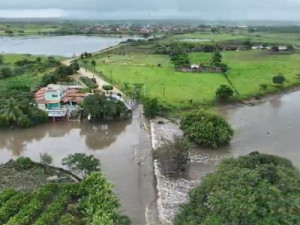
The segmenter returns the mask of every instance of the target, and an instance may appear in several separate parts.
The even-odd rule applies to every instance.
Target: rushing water
[[[0,37],[0,54],[5,53],[25,54],[42,55],[55,55],[68,57],[77,56],[84,52],[94,52],[119,44],[122,40],[123,42],[129,38],[107,37],[83,36],[37,36],[35,37]],[[135,39],[138,37],[129,37]]]
[[[157,178],[157,186],[159,197],[158,202],[160,218],[167,224],[172,224],[172,220],[180,205],[188,200],[188,191],[200,183],[202,178],[208,173],[213,172],[224,158],[246,155],[254,151],[281,156],[290,159],[296,167],[300,168],[300,101],[300,91],[275,98],[265,103],[252,106],[234,107],[220,111],[228,120],[235,130],[235,135],[230,145],[216,150],[206,149],[194,149],[191,155],[191,160],[185,173],[170,177],[156,162],[155,165],[155,171]]]
[[[53,157],[55,166],[61,166],[61,159],[69,154],[76,153],[85,153],[95,155],[101,162],[101,167],[103,172],[114,185],[115,190],[119,197],[125,214],[130,217],[134,225],[141,225],[146,224],[146,216],[155,219],[156,210],[155,201],[156,197],[155,193],[151,150],[150,137],[141,114],[141,109],[136,110],[131,121],[125,121],[110,123],[96,124],[92,124],[88,122],[60,122],[52,123],[24,130],[0,130],[0,161],[5,164],[9,159],[15,158],[21,155],[30,157],[34,160],[39,161],[39,154],[47,152]]]

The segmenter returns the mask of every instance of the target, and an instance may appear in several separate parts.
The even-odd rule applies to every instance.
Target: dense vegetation
[[[191,112],[185,115],[181,122],[180,127],[183,131],[185,136],[195,143],[204,146],[213,148],[217,148],[221,146],[229,143],[233,136],[233,131],[232,129],[225,119],[218,115],[214,113],[209,112],[202,110]]]
[[[128,110],[124,102],[117,99],[96,93],[97,94],[87,96],[84,100],[83,103],[83,108],[86,114],[90,114],[92,119],[109,119],[126,118],[128,114]]]
[[[198,187],[193,190],[190,194],[190,202],[182,207],[175,220],[175,225],[194,225],[198,224],[209,225],[232,224],[238,225],[247,224],[252,225],[279,224],[294,225],[300,223],[299,205],[300,197],[300,171],[294,168],[289,160],[274,156],[256,153],[253,153],[248,156],[240,157],[236,159],[232,158],[223,161],[216,172],[206,176]]]
[[[2,77],[0,88],[0,102],[1,106],[0,113],[0,127],[20,127],[25,128],[46,122],[48,118],[46,113],[38,109],[33,98],[33,88],[32,84],[25,85],[25,81],[29,77],[37,82],[35,84],[39,85],[40,79],[40,75],[49,70],[59,65],[59,61],[53,57],[41,57],[18,55],[9,55],[1,56],[0,54],[0,80]],[[26,77],[24,82],[17,82]]]
[[[36,107],[34,102],[33,95],[29,87],[25,86],[12,86],[7,88],[4,90],[0,89],[0,102],[1,106],[0,113],[0,127],[8,127],[12,126],[25,128],[39,124],[47,122],[48,118],[47,114]]]
[[[27,225],[31,224],[38,225],[52,224],[67,225],[81,225],[88,224],[101,225],[105,224],[110,225],[126,225],[130,224],[128,217],[124,216],[120,213],[120,209],[118,199],[112,190],[112,185],[108,183],[103,175],[99,172],[90,170],[85,179],[79,182],[73,183],[61,183],[59,180],[55,181],[48,181],[48,183],[39,187],[32,191],[27,192],[19,191],[9,188],[4,189],[0,194],[0,224]],[[33,162],[27,158],[23,158],[18,162],[22,167],[23,171],[28,170],[33,167],[39,167],[43,165]],[[89,157],[86,158],[79,156],[79,161],[84,158],[85,164],[87,164],[91,161]],[[44,173],[48,173],[52,167],[44,166]],[[9,179],[7,176],[3,179]],[[61,168],[54,168],[59,170]],[[87,168],[86,166],[83,170]]]

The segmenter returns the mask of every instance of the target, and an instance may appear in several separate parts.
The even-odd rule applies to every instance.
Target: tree
[[[71,172],[79,174],[83,177],[85,177],[91,173],[93,172],[100,171],[100,161],[93,156],[92,155],[88,155],[81,153],[77,153],[69,155],[67,157],[62,160],[62,165],[66,166]]]
[[[53,161],[53,160],[52,156],[47,153],[40,153],[40,160],[41,164],[46,165],[51,165]]]
[[[111,92],[113,90],[113,86],[109,85],[103,85],[102,88],[103,90],[107,91],[108,94],[110,90]]]
[[[287,51],[292,51],[290,52],[294,51],[294,49],[293,45],[288,45],[287,47]],[[0,64],[1,64],[1,63],[0,62]]]
[[[79,71],[80,67],[79,63],[77,62],[79,61],[74,61],[70,64],[72,65],[70,65],[74,72],[75,72]]]
[[[160,108],[158,102],[159,101],[155,98],[146,98],[143,102],[143,107],[145,116],[149,118],[152,118],[158,115]]]
[[[211,66],[219,67],[222,61],[222,56],[219,51],[215,51],[212,55],[211,62]]]
[[[300,198],[299,192],[300,178],[299,170],[296,169],[289,160],[271,155],[261,154],[256,152],[249,155],[240,157],[236,159],[233,158],[224,160],[215,172],[206,176],[198,187],[191,191],[190,196],[190,202],[181,207],[179,214],[175,218],[174,225],[208,224],[211,225],[230,224],[234,224],[238,225],[247,224],[263,225],[270,224],[284,224],[289,225],[300,224],[299,204]]]
[[[23,115],[22,111],[16,101],[12,98],[10,98],[4,105],[0,111],[0,118],[6,122],[6,124],[11,125],[9,124],[17,123],[19,122],[22,115]]]
[[[87,96],[84,100],[83,103],[83,108],[86,113],[91,115],[93,119],[108,119],[119,118],[124,116],[125,117],[128,110],[124,102],[120,101],[120,100],[104,96],[97,93],[97,94]]]
[[[189,141],[184,138],[175,137],[173,141],[169,141],[162,145],[160,148],[153,152],[153,157],[158,160],[160,168],[161,168],[165,175],[169,175],[180,172],[185,171],[186,169],[187,162],[189,162],[190,158],[189,159],[190,147],[191,147]]]
[[[37,57],[36,60],[36,62],[41,63],[42,58],[41,57]]]
[[[250,39],[249,39],[245,41],[244,40],[243,46],[244,44],[244,47],[248,50],[252,49],[253,44],[252,43]]]
[[[273,77],[273,83],[275,84],[282,85],[286,80],[284,76],[280,74]]]
[[[227,99],[231,97],[232,95],[233,97],[233,93],[234,93],[231,87],[227,85],[220,85],[216,92],[216,96],[220,99]]]
[[[96,65],[96,61],[93,59],[91,62],[92,65],[95,69]]]
[[[0,78],[4,78],[11,77],[13,74],[13,72],[11,68],[9,67],[4,67],[0,69]]]
[[[0,55],[0,65],[4,64],[4,59],[3,55]]]
[[[271,47],[271,50],[274,52],[279,52],[280,51],[279,46],[275,45]]]
[[[183,131],[185,136],[198,145],[213,148],[217,148],[221,146],[229,143],[233,136],[233,131],[232,129],[225,119],[218,115],[207,111],[202,110],[198,110],[187,114],[184,116],[180,124],[180,127]]]

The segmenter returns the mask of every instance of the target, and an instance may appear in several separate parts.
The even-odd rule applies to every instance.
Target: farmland
[[[118,207],[119,207],[118,200],[112,190],[112,185],[108,184],[103,175],[99,172],[92,173],[82,181],[76,182],[71,180],[62,182],[62,174],[59,175],[53,171],[60,168],[46,167],[41,164],[31,162],[30,159],[22,158],[23,160],[11,161],[6,164],[1,166],[4,171],[15,169],[19,173],[23,172],[23,177],[19,177],[16,189],[12,188],[11,184],[5,184],[10,188],[4,188],[2,183],[0,193],[0,224],[15,225],[21,225],[32,224],[36,225],[55,224],[65,225],[70,224],[78,225],[89,224],[116,224],[125,225],[129,224],[127,217],[120,215]],[[56,174],[58,180],[54,181],[48,181],[33,189],[25,191],[23,184],[28,182],[26,178],[30,178],[29,170],[38,177],[48,177]],[[11,181],[15,174],[7,174],[1,177],[7,181]]]
[[[168,55],[157,55],[145,53],[133,52],[124,54],[112,54],[108,53],[95,55],[96,65],[95,70],[107,79],[124,90],[127,82],[131,86],[137,83],[144,84],[143,94],[152,97],[158,98],[161,102],[167,106],[179,109],[186,108],[191,108],[196,105],[205,104],[212,104],[215,99],[215,92],[221,84],[229,84],[222,73],[190,73],[176,72],[172,63]],[[227,75],[239,94],[234,97],[243,99],[275,92],[282,88],[294,86],[300,83],[299,77],[300,67],[298,63],[300,59],[300,55],[296,52],[292,54],[275,54],[271,53],[267,50],[252,50],[248,51],[226,51],[222,52],[223,60],[229,67]],[[195,53],[190,53],[189,57],[192,64],[198,64],[200,63],[209,64],[211,57],[211,53],[197,52]],[[272,77],[280,73],[285,76],[287,81],[281,87],[277,86],[272,83]],[[266,86],[263,90],[261,87],[262,84]]]

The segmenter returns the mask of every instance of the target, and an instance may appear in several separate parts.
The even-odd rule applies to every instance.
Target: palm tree
[[[19,106],[17,102],[12,98],[10,98],[3,107],[0,112],[0,116],[8,125],[12,123],[18,123],[20,119],[23,115],[22,111]]]

